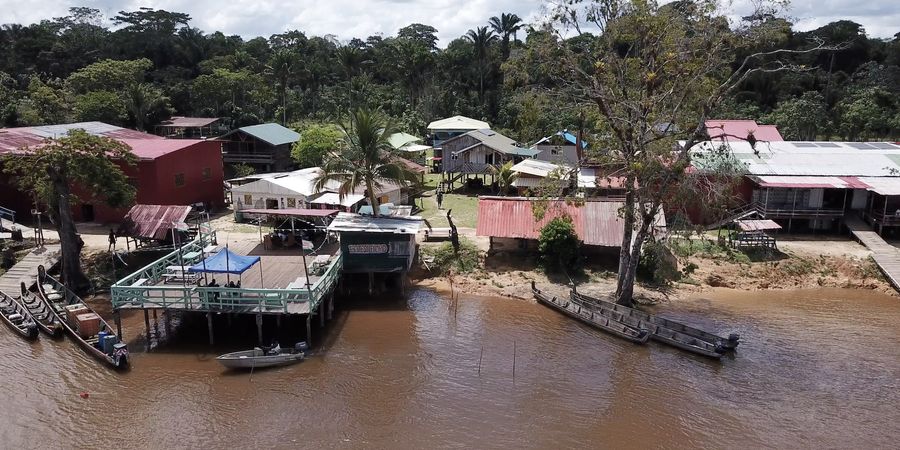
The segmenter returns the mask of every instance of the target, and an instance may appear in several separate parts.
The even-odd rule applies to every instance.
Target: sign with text
[[[388,254],[388,246],[385,244],[351,244],[347,246],[349,254]]]

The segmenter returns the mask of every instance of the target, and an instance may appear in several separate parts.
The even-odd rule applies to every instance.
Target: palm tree
[[[280,88],[282,99],[282,125],[286,126],[286,93],[288,88],[288,84],[294,74],[294,70],[297,60],[297,54],[289,50],[282,49],[273,53],[266,68],[266,72],[277,80]]]
[[[502,37],[502,54],[504,60],[508,58],[509,52],[510,35],[512,35],[514,43],[517,40],[516,35],[518,30],[519,30],[523,27],[522,20],[520,17],[513,13],[502,13],[500,17],[494,16],[489,21],[491,27],[498,35]]]
[[[129,86],[124,93],[124,102],[133,120],[137,130],[144,131],[151,115],[158,113],[171,113],[169,106],[169,98],[164,95],[162,91],[148,83],[136,83]]]
[[[498,184],[500,189],[501,195],[505,196],[515,181],[518,177],[518,173],[512,170],[513,165],[513,161],[508,161],[498,168],[494,167],[493,169],[496,175]]]
[[[379,206],[376,189],[389,184],[417,183],[417,175],[402,164],[398,162],[399,152],[390,145],[388,137],[396,131],[393,123],[382,115],[380,111],[373,111],[366,108],[361,108],[350,112],[349,122],[341,127],[344,143],[344,148],[327,156],[322,168],[322,173],[316,180],[315,188],[320,191],[333,181],[340,183],[338,194],[341,199],[363,187],[376,218],[379,214]]]
[[[477,27],[476,30],[469,30],[465,37],[473,44],[475,50],[476,56],[479,62],[479,98],[483,103],[484,89],[484,78],[487,62],[487,58],[491,44],[499,38],[487,27]]]

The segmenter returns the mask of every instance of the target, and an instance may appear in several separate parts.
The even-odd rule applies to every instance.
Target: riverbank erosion
[[[823,288],[864,289],[895,297],[900,297],[880,271],[866,248],[851,240],[828,238],[808,238],[780,242],[778,251],[767,254],[746,253],[726,249],[705,241],[698,241],[688,246],[681,244],[672,249],[678,260],[678,280],[662,283],[643,278],[635,288],[635,300],[640,303],[658,303],[682,299],[717,288],[725,288],[747,291]],[[435,267],[413,273],[413,282],[418,286],[430,288],[443,292],[454,292],[525,299],[532,299],[530,285],[533,281],[555,295],[567,295],[573,282],[578,284],[578,289],[592,295],[605,296],[614,292],[616,280],[615,255],[588,259],[584,272],[571,278],[564,274],[547,274],[539,267],[536,256],[510,255],[486,255],[482,253],[478,266],[462,273],[454,268],[443,273]],[[432,253],[439,244],[424,243],[424,254]],[[475,241],[481,249],[482,243]]]

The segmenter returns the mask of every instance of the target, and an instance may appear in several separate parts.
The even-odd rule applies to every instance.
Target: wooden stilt
[[[281,320],[282,316],[283,315],[280,314],[276,315],[276,327],[280,329],[281,324]]]
[[[306,325],[306,335],[307,343],[310,347],[312,346],[311,325],[311,315],[307,314]]]
[[[325,321],[325,314],[323,310],[324,310],[325,306],[324,304],[320,304],[317,314],[319,315],[320,329],[324,327]]]
[[[207,323],[208,327],[209,341],[210,345],[214,345],[214,332],[213,327],[212,314],[211,312],[207,312]]]
[[[149,311],[146,309],[143,310],[144,314],[144,318],[146,335],[147,343],[147,350],[148,352],[150,348],[151,336],[150,330]]]
[[[121,322],[121,314],[117,309],[114,313],[114,319],[117,329],[117,335],[120,341],[124,341]]]
[[[369,272],[368,275],[368,291],[369,295],[372,295],[374,291],[374,281],[375,275],[374,277],[374,272]]]
[[[256,321],[258,334],[258,344],[261,345],[263,344],[263,327],[262,329],[263,321],[262,314],[257,313],[256,317]]]
[[[170,310],[166,310],[162,313],[164,313],[164,325],[167,339],[171,335],[171,331],[170,316],[171,312]]]
[[[327,308],[327,318],[328,320],[332,320],[333,316],[334,304],[334,292],[332,292],[329,296]]]

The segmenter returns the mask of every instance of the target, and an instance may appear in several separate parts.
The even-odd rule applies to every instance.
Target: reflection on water
[[[432,291],[415,290],[409,299],[383,308],[342,312],[329,328],[324,350],[300,365],[253,373],[224,373],[209,353],[134,353],[132,372],[118,375],[97,364],[68,340],[26,343],[5,330],[0,331],[0,384],[5,402],[0,411],[0,436],[4,447],[107,446],[194,447],[320,445],[329,446],[551,447],[626,444],[630,446],[719,447],[890,447],[900,433],[900,330],[900,300],[860,291],[826,290],[754,293],[716,293],[707,298],[661,307],[659,313],[720,331],[739,333],[745,338],[734,358],[712,361],[652,343],[641,347],[603,335],[537,304],[496,298],[462,298],[456,307]],[[77,396],[82,390],[90,393],[88,400]]]

